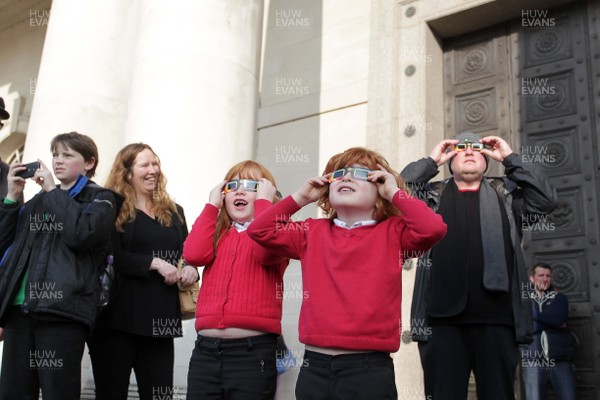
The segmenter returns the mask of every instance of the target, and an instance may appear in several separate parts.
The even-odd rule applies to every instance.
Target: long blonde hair
[[[267,179],[276,187],[276,183],[274,177],[266,167],[252,160],[246,160],[234,165],[226,174],[224,179],[229,182],[237,176],[237,179],[248,179],[257,180],[263,178]],[[219,213],[216,226],[216,230],[214,238],[214,245],[216,250],[218,243],[222,236],[228,229],[232,221],[228,214],[224,204]],[[277,195],[274,200],[274,203],[278,202],[280,199]]]
[[[331,157],[326,166],[323,175],[325,175],[339,169],[352,166],[354,164],[361,165],[372,170],[379,170],[378,163],[394,176],[399,188],[405,191],[405,183],[398,173],[392,169],[387,161],[382,155],[375,151],[361,147],[354,147]],[[373,220],[381,221],[392,215],[401,215],[400,211],[389,201],[378,194],[375,204],[375,210],[373,214]],[[317,204],[324,212],[326,216],[332,219],[337,217],[337,213],[331,206],[329,199],[329,190],[318,199]]]
[[[136,217],[136,193],[132,185],[129,181],[129,177],[132,172],[132,168],[139,153],[145,150],[149,150],[155,155],[160,167],[160,160],[156,154],[149,145],[142,143],[134,143],[126,146],[117,154],[106,182],[105,187],[114,191],[124,196],[125,200],[120,212],[116,220],[115,225],[118,232],[124,232],[123,225],[134,221]],[[179,214],[175,203],[166,192],[166,186],[167,180],[161,170],[157,175],[155,188],[153,194],[151,207],[161,225],[169,227],[172,226],[172,216],[176,214],[182,224],[184,219]]]

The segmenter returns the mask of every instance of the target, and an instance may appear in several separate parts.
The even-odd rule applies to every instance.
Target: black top
[[[447,239],[452,240],[454,251],[467,253],[468,291],[466,305],[463,311],[455,316],[443,318],[430,318],[432,324],[460,323],[467,324],[497,324],[513,326],[511,291],[510,286],[508,292],[498,292],[489,290],[484,287],[484,268],[483,245],[481,235],[481,222],[479,202],[479,191],[465,191],[457,194],[462,197],[466,211],[464,223],[466,235],[464,238],[455,236]],[[508,219],[504,208],[501,204],[502,222],[508,272],[508,276],[512,276],[513,268],[513,256]]]
[[[109,304],[100,317],[98,325],[138,335],[152,337],[182,337],[178,291],[177,284],[170,285],[164,284],[164,279],[157,271],[149,270],[153,258],[160,258],[176,266],[181,256],[183,243],[187,235],[187,227],[185,223],[181,224],[175,215],[172,227],[165,227],[142,211],[136,210],[136,218],[133,222],[124,225],[125,233],[115,234],[115,270],[117,274],[116,285]],[[182,216],[184,211],[178,207]]]

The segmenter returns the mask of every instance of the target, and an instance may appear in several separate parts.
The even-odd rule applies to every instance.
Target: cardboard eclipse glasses
[[[237,191],[241,186],[244,191],[253,192],[257,192],[259,183],[260,182],[256,180],[244,179],[238,180],[232,180],[227,182],[224,187],[222,193],[228,193]],[[282,198],[282,194],[277,190],[276,195],[280,198]]]
[[[347,168],[338,169],[332,172],[329,178],[329,183],[334,181],[343,179],[346,174],[350,173],[352,178],[358,180],[368,181],[368,175],[372,170],[364,168],[347,167]]]
[[[484,148],[484,144],[483,143],[475,142],[463,142],[461,143],[457,143],[454,147],[455,150],[459,152],[467,150],[469,147],[474,151],[480,151]]]

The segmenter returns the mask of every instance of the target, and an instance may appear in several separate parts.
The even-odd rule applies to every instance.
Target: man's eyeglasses
[[[331,182],[342,179],[346,174],[351,173],[351,177],[356,180],[368,181],[368,174],[373,171],[371,169],[349,167],[345,168],[339,169],[331,173],[329,180]]]
[[[474,151],[480,151],[484,148],[484,144],[483,143],[473,142],[467,142],[465,143],[459,143],[455,145],[455,150],[459,152],[464,151],[469,147]]]
[[[222,193],[228,193],[237,191],[241,186],[244,191],[253,192],[257,192],[259,183],[260,182],[256,180],[244,179],[239,180],[233,180],[226,183],[223,189]],[[277,189],[276,194],[280,198],[282,197],[281,193]]]

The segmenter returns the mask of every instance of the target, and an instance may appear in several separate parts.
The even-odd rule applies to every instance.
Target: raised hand
[[[39,161],[40,168],[37,170],[32,178],[37,184],[41,186],[44,191],[48,192],[55,189],[56,187],[52,174],[49,168],[40,160]]]
[[[277,190],[273,185],[272,182],[265,178],[258,179],[259,182],[257,190],[257,195],[256,199],[265,199],[270,201],[270,203],[274,201]]]
[[[292,197],[300,207],[302,207],[313,202],[317,201],[328,189],[329,181],[327,176],[319,176],[317,177],[313,177],[308,179],[297,191],[292,194]]]
[[[433,149],[430,156],[436,163],[439,167],[444,164],[457,154],[456,150],[454,150],[454,145],[458,143],[458,140],[454,139],[447,139],[438,143]],[[450,151],[446,150],[450,149]]]
[[[491,147],[491,150],[485,148],[481,150],[481,153],[488,156],[497,161],[501,162],[508,156],[513,153],[513,151],[510,146],[505,140],[500,137],[496,136],[486,136],[480,140],[482,143]]]
[[[9,171],[7,175],[7,189],[8,189],[6,198],[15,202],[19,199],[23,192],[26,182],[25,178],[15,175],[19,172],[26,170],[26,167],[21,163],[15,163],[10,166]]]
[[[223,190],[224,186],[227,182],[226,180],[223,180],[216,186],[212,189],[209,195],[209,203],[219,209],[221,209],[223,204],[224,196]]]
[[[378,192],[380,196],[390,201],[392,201],[394,195],[399,189],[396,179],[393,174],[388,171],[382,166],[378,164],[379,170],[376,170],[369,173],[368,180],[373,183],[377,185]]]

